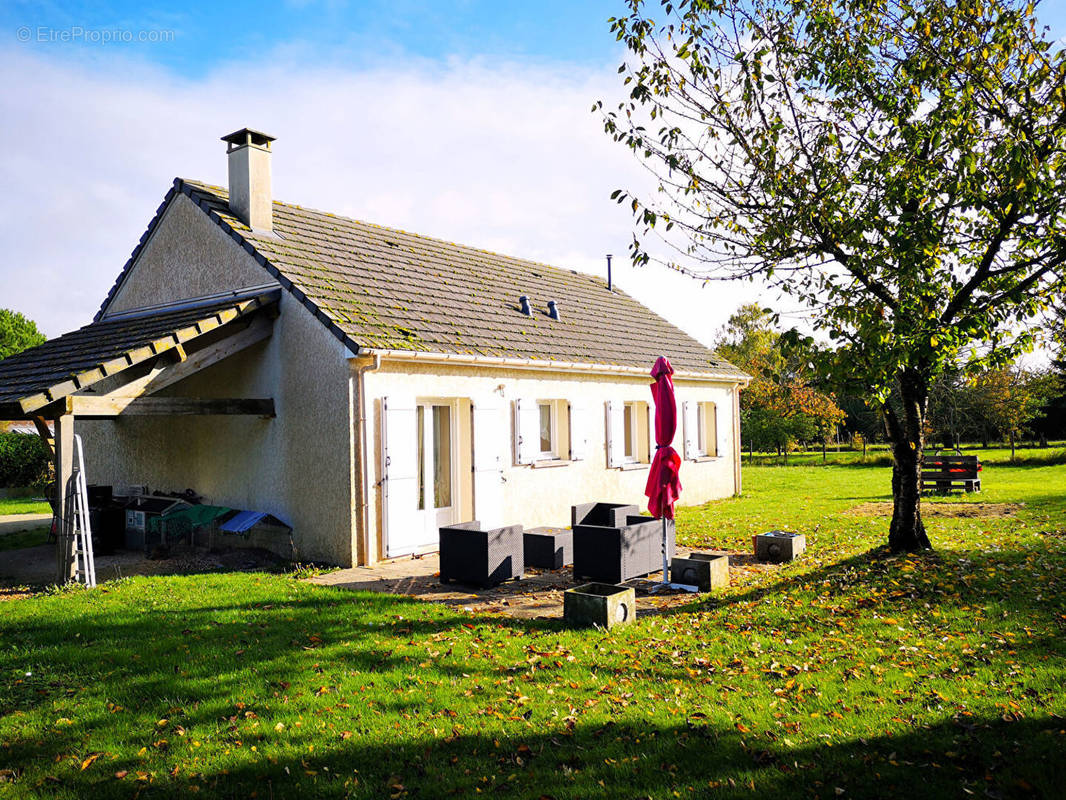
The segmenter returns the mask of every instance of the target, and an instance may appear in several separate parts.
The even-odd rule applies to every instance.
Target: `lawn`
[[[8,532],[0,532],[0,552],[38,546],[47,543],[49,534],[49,525],[39,525]]]
[[[882,551],[888,519],[845,514],[859,503],[887,498],[889,470],[872,467],[745,468],[745,496],[682,512],[678,534],[687,543],[748,549],[752,533],[783,526],[807,534],[809,552],[797,563],[746,577],[724,594],[613,632],[564,630],[558,622],[519,622],[390,597],[311,586],[284,575],[236,574],[122,580],[91,592],[75,590],[0,603],[0,781],[1,797],[467,797],[480,794],[525,798],[820,797],[1059,797],[1066,782],[1066,642],[1066,466],[997,467],[984,473],[986,491],[965,501],[1026,503],[1013,518],[928,520],[935,554],[892,558]]]
[[[50,506],[46,501],[33,498],[0,498],[0,516],[22,514],[48,514],[52,512]]]

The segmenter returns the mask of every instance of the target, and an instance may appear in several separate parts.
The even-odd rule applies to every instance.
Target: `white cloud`
[[[632,270],[626,254],[631,235],[630,215],[608,198],[614,188],[648,184],[632,155],[608,140],[590,109],[594,99],[616,97],[620,88],[613,67],[596,70],[486,61],[414,62],[361,69],[309,68],[282,62],[225,68],[200,80],[183,80],[138,62],[67,63],[10,51],[0,52],[0,117],[7,121],[0,132],[0,239],[5,245],[0,262],[1,306],[15,308],[37,320],[47,334],[56,335],[89,322],[176,175],[225,184],[226,165],[221,135],[247,125],[275,135],[274,192],[279,199],[575,269],[604,273],[604,253],[613,252],[616,282],[705,342],[740,302],[758,296],[750,285],[701,284],[657,267]]]

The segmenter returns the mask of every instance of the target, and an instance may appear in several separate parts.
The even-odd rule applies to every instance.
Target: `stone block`
[[[623,624],[631,624],[636,616],[636,604],[635,591],[631,588],[617,585],[597,583],[590,583],[565,591],[564,596],[564,619],[573,626],[585,627],[598,626],[608,629]]]
[[[670,580],[675,583],[695,585],[701,593],[729,587],[729,567],[727,554],[702,553],[693,552],[686,557],[676,557],[672,559],[670,569]]]
[[[805,551],[805,536],[799,534],[777,530],[753,536],[755,556],[760,561],[769,561],[778,563],[792,561]]]

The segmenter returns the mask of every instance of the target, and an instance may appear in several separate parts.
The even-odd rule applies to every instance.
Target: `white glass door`
[[[456,439],[454,405],[449,403],[421,402],[416,406],[416,438],[417,496],[418,508],[424,518],[427,541],[436,542],[438,528],[453,523],[456,518],[455,444]]]

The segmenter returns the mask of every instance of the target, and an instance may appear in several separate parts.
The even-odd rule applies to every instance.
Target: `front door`
[[[425,544],[436,544],[438,528],[456,522],[457,490],[455,476],[456,429],[455,408],[454,403],[444,403],[437,401],[418,402],[416,409],[416,441],[417,497],[418,507],[424,522]]]

